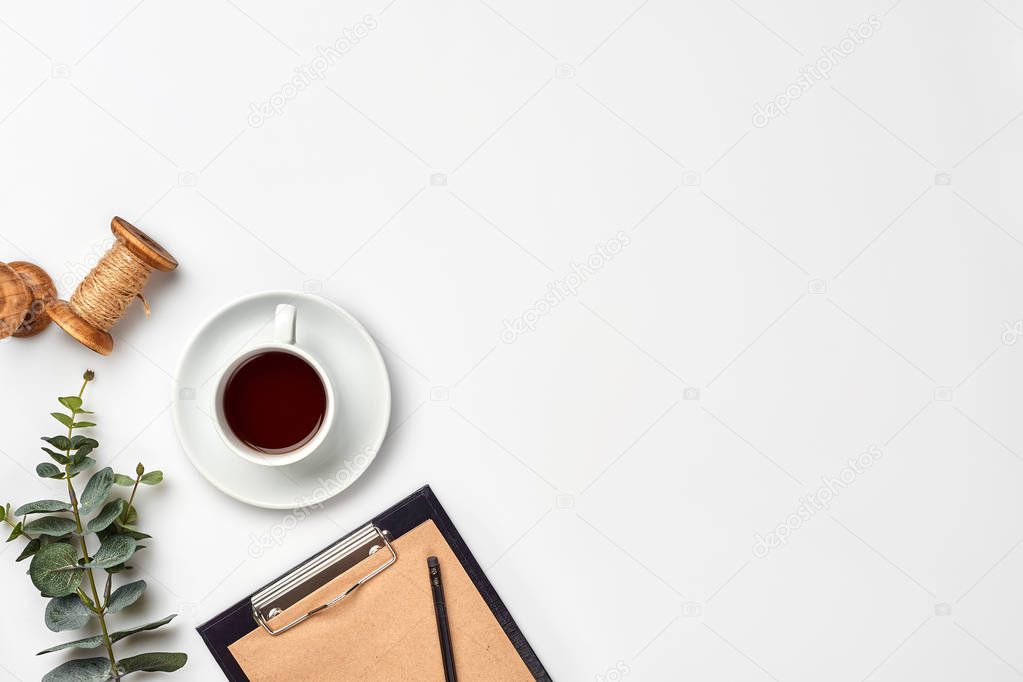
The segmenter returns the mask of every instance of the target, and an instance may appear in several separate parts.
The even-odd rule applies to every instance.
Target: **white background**
[[[0,496],[15,503],[60,495],[56,486],[33,475],[39,435],[52,432],[53,396],[73,392],[86,366],[99,375],[87,398],[99,416],[100,461],[129,472],[138,460],[167,472],[167,483],[140,498],[143,524],[156,538],[136,563],[151,586],[144,605],[115,619],[121,625],[178,612],[174,627],[127,641],[119,651],[185,650],[192,660],[176,679],[215,680],[220,674],[192,628],[424,482],[432,484],[555,680],[669,680],[1016,680],[1023,676],[1023,457],[1022,352],[1004,326],[1023,318],[1021,195],[1023,8],[1007,0],[844,2],[519,2],[488,0],[298,3],[145,0],[101,3],[0,3],[0,259],[34,261],[54,275],[65,298],[107,244],[110,216],[120,214],[154,235],[181,261],[180,271],[151,280],[152,320],[136,304],[115,331],[115,354],[101,359],[57,331],[0,345]],[[320,292],[358,316],[381,344],[395,390],[391,433],[373,467],[354,486],[252,559],[258,538],[282,526],[286,516],[230,501],[194,472],[177,445],[169,411],[174,366],[187,338],[211,312],[243,294],[279,288]],[[39,600],[16,558],[21,542],[1,547],[0,680],[35,680],[62,658],[31,655],[74,634],[46,631]],[[632,241],[512,344],[501,341],[502,322],[519,317],[620,230]],[[770,533],[853,458],[876,445],[881,457],[763,559],[754,556],[755,535]],[[751,116],[873,14],[881,26],[789,104],[786,113],[757,128]],[[365,20],[376,27],[272,117],[253,122],[250,105],[269,100],[325,47]]]

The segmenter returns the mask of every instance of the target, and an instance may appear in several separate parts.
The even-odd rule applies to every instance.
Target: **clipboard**
[[[256,629],[263,628],[269,635],[277,636],[328,609],[343,612],[348,598],[369,582],[387,575],[387,570],[400,559],[392,544],[424,523],[432,522],[473,584],[530,674],[537,680],[548,682],[551,678],[430,487],[424,486],[368,522],[197,628],[199,633],[228,680],[232,682],[251,682],[230,650],[231,646]],[[278,622],[285,605],[295,601],[296,596],[324,586],[371,556],[377,557],[372,570],[360,575],[335,594],[307,612]]]

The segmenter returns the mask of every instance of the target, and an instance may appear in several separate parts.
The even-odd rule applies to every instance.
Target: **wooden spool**
[[[95,352],[105,355],[112,353],[114,342],[109,332],[94,325],[82,317],[71,304],[58,298],[51,278],[39,267],[29,263],[17,262],[8,264],[0,263],[0,340],[9,336],[21,337],[32,336],[43,330],[52,320],[72,337]],[[114,217],[110,228],[118,242],[150,269],[166,272],[176,269],[179,264],[168,251],[142,231],[119,217]]]
[[[22,338],[36,335],[50,323],[51,319],[46,310],[47,304],[56,298],[57,293],[52,279],[39,266],[23,261],[0,263],[0,340],[12,336]]]

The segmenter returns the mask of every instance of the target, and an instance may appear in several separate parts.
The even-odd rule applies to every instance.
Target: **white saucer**
[[[238,501],[265,508],[290,509],[317,504],[336,495],[353,483],[371,464],[385,437],[390,417],[391,396],[388,372],[378,348],[364,327],[345,310],[319,296],[297,292],[271,291],[246,297],[225,307],[203,324],[187,344],[176,371],[172,410],[175,428],[182,447],[196,469],[215,486]],[[245,461],[226,447],[213,424],[212,400],[218,373],[243,349],[272,339],[275,307],[280,303],[294,304],[298,312],[297,343],[318,360],[330,377],[336,391],[337,409],[333,431],[316,452],[293,465],[267,467]]]

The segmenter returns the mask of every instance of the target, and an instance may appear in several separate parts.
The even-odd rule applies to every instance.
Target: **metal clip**
[[[396,562],[397,554],[387,537],[389,533],[370,524],[317,555],[287,575],[256,593],[251,599],[254,620],[271,636],[282,634],[316,614],[340,602],[365,583]],[[269,625],[269,620],[279,615],[288,608],[365,559],[376,554],[381,548],[387,548],[391,557],[384,563],[365,575],[339,595],[281,627],[273,628]]]

